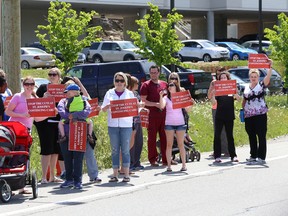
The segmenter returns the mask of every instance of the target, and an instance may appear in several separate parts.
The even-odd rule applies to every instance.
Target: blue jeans
[[[124,168],[129,168],[130,164],[130,140],[132,132],[132,124],[130,128],[110,127],[108,127],[108,132],[110,139],[111,148],[112,154],[112,168],[114,169],[118,169],[120,164],[119,157],[120,153],[120,149],[121,149],[122,155],[122,163]]]
[[[61,144],[60,145],[62,154],[63,154],[64,161],[66,173],[66,180],[69,181],[74,181],[74,183],[77,183],[82,181],[82,172],[83,162],[84,152],[73,151],[69,151],[68,148],[68,139],[67,141]]]
[[[94,179],[98,177],[98,167],[96,159],[94,155],[94,151],[90,145],[89,142],[87,142],[86,147],[86,151],[84,155],[84,156],[86,160],[87,169],[90,180]]]

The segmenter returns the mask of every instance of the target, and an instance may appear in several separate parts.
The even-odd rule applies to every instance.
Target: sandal
[[[118,182],[118,178],[117,177],[114,177],[110,178],[109,182]]]
[[[188,171],[187,170],[187,168],[185,167],[183,167],[179,170],[182,172]]]
[[[56,177],[51,181],[48,182],[59,183],[63,183],[63,180]]]
[[[166,172],[167,171],[168,172],[172,172],[172,169],[171,168],[167,168]]]
[[[130,177],[124,177],[122,181],[123,182],[130,182]]]

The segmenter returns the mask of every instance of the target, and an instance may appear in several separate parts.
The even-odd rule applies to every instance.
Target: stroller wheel
[[[196,154],[196,160],[199,161],[200,161],[201,155],[199,151],[197,151]]]
[[[9,184],[5,183],[7,182],[3,180],[3,181],[0,182],[0,198],[3,203],[8,203],[10,200],[12,196],[12,192],[10,187]]]
[[[195,160],[195,155],[193,151],[191,151],[190,154],[190,158],[192,162]]]
[[[32,187],[33,199],[36,199],[38,196],[38,189],[37,176],[35,171],[33,171],[32,176],[32,180],[31,185]]]

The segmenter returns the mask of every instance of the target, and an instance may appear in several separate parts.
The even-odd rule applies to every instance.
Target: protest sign
[[[237,89],[236,80],[218,80],[214,82],[215,94],[215,96],[220,96],[232,94],[236,94],[237,93]]]
[[[4,108],[7,108],[8,105],[13,96],[7,96],[5,99],[4,104]]]
[[[65,88],[65,85],[63,84],[50,84],[48,85],[47,86],[47,92],[48,92],[53,96],[55,97],[55,102],[59,102],[62,98],[66,98],[66,96],[64,92]]]
[[[98,98],[93,98],[95,99],[92,99],[88,101],[91,107],[91,112],[88,117],[98,116],[99,114],[99,110],[97,110],[98,106]]]
[[[171,98],[172,104],[173,109],[183,108],[188,107],[193,105],[193,103],[189,90],[185,90],[187,91],[176,92],[171,94]]]
[[[149,122],[149,110],[147,109],[141,109],[140,114],[141,126],[145,128],[148,128]]]
[[[27,103],[28,111],[31,117],[52,117],[56,116],[55,105],[55,101],[54,97],[49,97],[47,98],[33,98],[27,99]]]
[[[77,151],[84,152],[86,151],[87,133],[87,123],[84,121],[74,121],[70,120],[69,127],[69,145],[68,150],[71,151]]]
[[[267,69],[271,68],[271,63],[270,65],[269,59],[265,54],[261,53],[257,54],[249,54],[248,63],[248,68],[269,68]]]
[[[130,117],[137,116],[138,114],[138,105],[137,98],[133,98],[129,99],[115,100],[110,101],[110,105],[112,118]]]

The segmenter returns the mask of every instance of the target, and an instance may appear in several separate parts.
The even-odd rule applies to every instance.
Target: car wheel
[[[30,68],[30,64],[26,61],[22,61],[21,64],[21,68],[24,69],[29,69]]]
[[[103,62],[103,60],[101,56],[96,55],[94,56],[93,57],[93,62],[95,63],[99,63]]]
[[[233,62],[234,61],[236,61],[240,60],[240,58],[238,54],[234,54],[232,57]]]
[[[130,55],[128,55],[124,56],[124,59],[122,60],[126,61],[135,60],[135,58],[134,57]]]
[[[205,54],[203,57],[203,61],[206,62],[211,62],[212,60],[210,55],[209,54]]]

